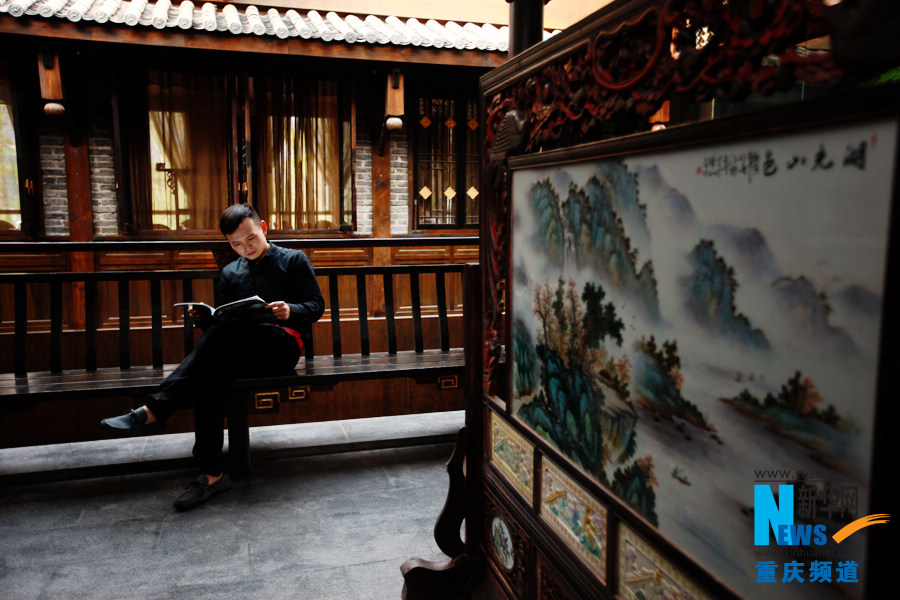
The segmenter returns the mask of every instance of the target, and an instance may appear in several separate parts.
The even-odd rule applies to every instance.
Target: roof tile
[[[431,18],[424,23],[414,18],[404,20],[394,16],[380,17],[373,15],[341,15],[329,11],[324,18],[315,9],[305,12],[289,9],[283,14],[277,9],[248,5],[242,13],[233,3],[220,8],[211,2],[205,2],[199,7],[191,0],[156,0],[152,4],[145,0],[0,0],[0,12],[15,18],[42,17],[46,19],[64,19],[72,22],[87,21],[121,24],[131,27],[229,32],[234,35],[274,36],[283,39],[296,36],[305,39],[317,38],[325,42],[406,45],[463,50],[505,52],[508,48],[508,28],[485,24],[447,22],[443,24]],[[545,31],[545,39],[558,32]]]

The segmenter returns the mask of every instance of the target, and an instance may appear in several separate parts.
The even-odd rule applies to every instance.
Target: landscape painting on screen
[[[825,524],[829,532],[867,513],[872,435],[896,133],[896,122],[887,120],[740,139],[724,143],[516,170],[513,179],[512,243],[513,415],[599,484],[606,487],[737,593],[748,598],[766,598],[772,590],[757,582],[759,560],[791,561],[777,546],[753,546],[754,484],[779,480],[805,490],[806,521]],[[777,591],[784,598],[862,598],[864,583],[826,585],[783,585]],[[849,538],[833,559],[865,560],[864,544]]]

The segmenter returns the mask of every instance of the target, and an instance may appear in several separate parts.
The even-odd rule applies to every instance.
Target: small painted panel
[[[545,459],[542,462],[542,494],[540,510],[541,516],[563,539],[576,552],[605,580],[606,576],[606,568],[607,510],[552,462]]]
[[[515,555],[512,538],[508,526],[501,516],[496,516],[492,519],[491,526],[492,545],[496,559],[507,571],[512,570],[515,565]]]
[[[491,494],[487,493],[485,497],[485,511],[483,515],[483,546],[485,554],[490,558],[489,563],[508,591],[508,596],[521,600],[528,597],[527,588],[531,577],[526,570],[527,557],[529,553],[529,540],[522,528]]]
[[[619,594],[625,600],[668,600],[674,598],[681,600],[712,600],[711,596],[703,592],[686,576],[628,527],[621,525],[619,533]]]
[[[527,502],[531,504],[533,493],[533,471],[534,447],[529,443],[505,421],[491,410],[490,415],[491,429],[491,461],[507,479],[524,497]]]

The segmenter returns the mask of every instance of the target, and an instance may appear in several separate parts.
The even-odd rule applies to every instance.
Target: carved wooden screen
[[[842,43],[822,3],[799,1],[705,3],[676,1],[616,3],[481,78],[486,124],[485,200],[482,205],[483,325],[483,395],[469,413],[483,447],[468,455],[479,497],[468,528],[486,561],[475,597],[664,599],[873,598],[892,580],[887,562],[890,528],[877,527],[842,536],[865,523],[879,524],[895,503],[887,491],[896,443],[886,424],[895,421],[897,323],[890,309],[896,296],[894,227],[900,96],[896,84],[862,90],[854,83],[886,65],[867,60],[865,73],[837,64],[832,50],[812,49],[809,40],[830,33],[835,47]],[[690,106],[714,100],[728,103],[733,116],[677,126],[677,119],[713,113]],[[669,129],[650,131],[661,120]]]

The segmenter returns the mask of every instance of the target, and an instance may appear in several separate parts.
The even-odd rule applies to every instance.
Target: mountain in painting
[[[862,286],[856,285],[848,285],[831,296],[831,303],[834,307],[864,318],[877,320],[881,312],[881,298],[876,294]]]
[[[539,228],[535,235],[535,241],[542,244],[546,251],[546,258],[552,263],[562,268],[566,258],[566,247],[567,227],[560,209],[559,197],[555,188],[548,178],[534,184],[529,193],[530,202],[536,216]]]
[[[696,323],[709,333],[721,336],[746,346],[769,350],[770,344],[761,330],[752,326],[746,316],[738,312],[735,304],[734,295],[738,285],[733,268],[718,255],[713,240],[701,240],[689,255],[691,271],[681,282],[685,295],[685,307]]]
[[[650,166],[639,165],[634,168],[641,190],[661,199],[656,208],[664,212],[661,216],[664,221],[681,229],[690,229],[698,224],[697,217],[688,199],[679,191],[671,186],[665,179],[656,165]]]
[[[860,285],[847,285],[835,292],[826,295],[823,287],[801,273],[787,276],[791,265],[790,255],[776,256],[763,231],[756,227],[724,223],[704,223],[698,218],[689,198],[670,185],[657,166],[634,166],[640,190],[651,198],[656,223],[666,223],[671,237],[652,240],[679,254],[690,239],[700,239],[699,243],[687,252],[690,272],[679,280],[684,298],[682,305],[695,322],[711,333],[732,339],[747,347],[768,349],[780,343],[774,337],[793,345],[801,340],[817,350],[857,355],[860,347],[877,343],[881,300],[877,294]],[[740,307],[735,295],[739,281],[745,287],[744,302],[762,302],[770,311],[754,307],[755,313],[767,315],[767,320],[750,324],[748,317],[738,312]]]
[[[860,285],[849,285],[829,295],[827,300],[833,311],[830,322],[851,334],[854,340],[863,348],[871,348],[876,353],[879,346],[882,308],[882,299],[879,295]]]
[[[641,265],[637,250],[626,232],[626,220],[642,239],[649,236],[642,207],[639,202],[635,178],[620,161],[601,164],[584,185],[580,187],[569,181],[565,199],[561,201],[557,193],[558,185],[567,180],[553,181],[546,179],[538,182],[531,188],[529,197],[541,231],[541,241],[545,247],[547,258],[555,264],[562,266],[567,264],[578,269],[589,269],[612,289],[627,297],[649,317],[655,320],[659,318],[659,306],[656,283],[652,262],[646,261]]]
[[[768,284],[781,276],[776,260],[764,236],[756,227],[742,227],[731,225],[714,225],[707,228],[709,233],[723,253],[733,258],[734,263],[743,274],[754,277]]]
[[[635,187],[618,188],[613,186],[609,180],[593,176],[588,181],[583,190],[571,187],[563,206],[574,245],[576,264],[580,267],[589,267],[616,290],[622,291],[636,299],[651,317],[658,318],[659,310],[652,263],[647,262],[638,270],[638,255],[625,231],[622,221],[613,207],[613,198],[620,193],[635,193]]]
[[[850,356],[859,354],[859,348],[847,332],[832,325],[829,321],[830,314],[833,309],[827,304],[824,295],[818,292],[812,283],[806,277],[781,277],[772,284],[779,310],[788,317],[786,321],[789,332],[794,339],[807,343],[811,347],[827,350],[836,353]]]

